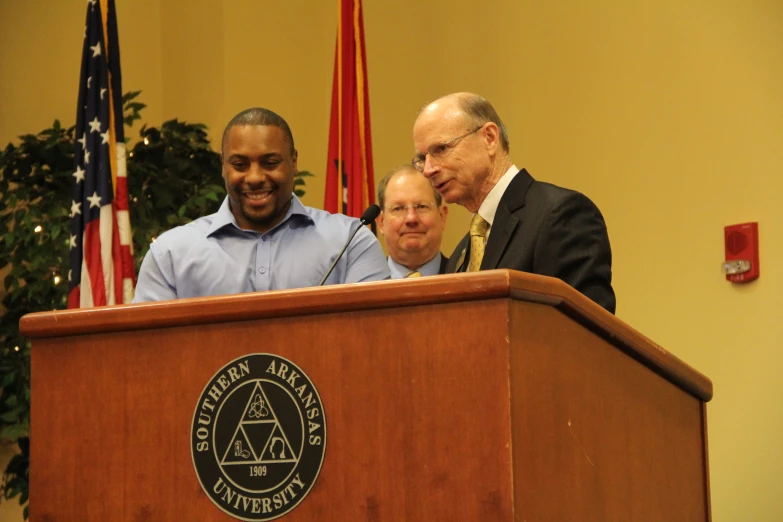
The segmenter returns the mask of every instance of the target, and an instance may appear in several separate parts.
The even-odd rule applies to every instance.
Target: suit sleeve
[[[616,302],[614,292],[611,285],[611,250],[605,222],[599,210],[591,200],[579,193],[572,193],[553,206],[545,221],[535,249],[534,272],[559,278],[611,312],[615,312]]]

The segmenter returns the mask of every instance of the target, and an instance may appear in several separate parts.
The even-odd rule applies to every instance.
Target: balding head
[[[413,163],[432,184],[448,203],[458,203],[472,212],[476,212],[493,187],[512,164],[508,154],[509,146],[508,133],[505,126],[490,103],[482,97],[471,93],[455,93],[440,98],[422,107],[417,116],[413,131],[414,144],[416,152]]]
[[[382,212],[378,219],[379,230],[385,238],[389,256],[397,263],[406,267],[410,270],[416,270],[434,258],[439,252],[448,212],[448,208],[442,205],[440,195],[434,191],[430,183],[420,172],[409,165],[404,165],[391,170],[381,181],[378,194]]]
[[[477,94],[466,92],[459,92],[446,95],[422,106],[417,113],[417,120],[422,113],[427,112],[449,118],[462,118],[472,127],[476,127],[486,122],[493,122],[499,128],[501,146],[507,154],[510,149],[508,131],[505,125],[489,101]]]
[[[389,171],[380,181],[378,187],[378,202],[381,209],[385,208],[386,196],[386,189],[393,178],[402,175],[421,176],[420,172],[412,166],[408,164],[402,164]],[[430,188],[437,206],[441,206],[442,202],[442,196],[430,186]]]

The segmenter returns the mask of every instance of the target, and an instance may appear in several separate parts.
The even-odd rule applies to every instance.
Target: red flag
[[[365,46],[361,0],[339,0],[338,30],[335,59],[325,197],[324,209],[330,212],[360,217],[366,207],[375,202],[367,74]]]
[[[128,303],[132,301],[135,276],[128,207],[119,47],[114,0],[90,0],[87,5],[87,18],[84,37],[80,84],[78,96],[73,194],[71,209],[70,261],[68,307],[73,308]]]

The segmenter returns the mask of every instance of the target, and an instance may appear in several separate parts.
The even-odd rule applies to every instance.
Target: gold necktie
[[[405,278],[414,278],[421,277],[422,275],[419,271],[413,270],[408,272],[407,272],[404,277]]]
[[[479,271],[485,250],[485,235],[490,224],[477,213],[471,219],[469,234],[470,234],[470,257],[468,266],[466,271],[469,272]]]

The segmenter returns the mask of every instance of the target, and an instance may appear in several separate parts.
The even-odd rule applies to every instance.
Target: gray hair
[[[488,100],[478,95],[471,94],[458,97],[458,104],[462,111],[475,123],[471,127],[481,125],[487,122],[492,122],[496,124],[500,133],[500,141],[503,149],[507,154],[510,148],[508,132],[506,127],[493,107]]]
[[[499,130],[501,146],[507,154],[510,149],[510,144],[508,131],[505,125],[490,102],[481,96],[470,93],[459,93],[452,95],[448,95],[429,102],[420,107],[417,113],[417,118],[424,110],[424,109],[436,101],[452,96],[456,98],[458,107],[466,116],[472,128],[478,127],[488,122],[496,124]]]

